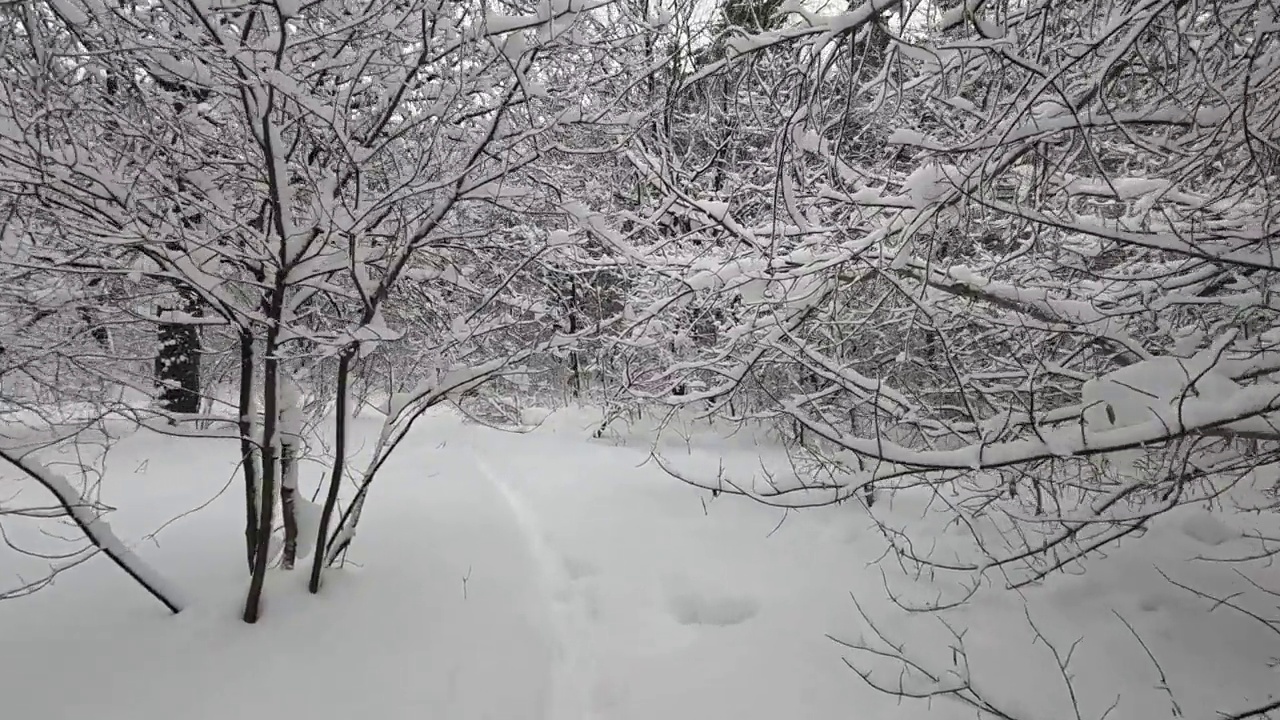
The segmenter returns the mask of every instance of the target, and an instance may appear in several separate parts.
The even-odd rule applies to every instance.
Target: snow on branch
[[[92,510],[92,505],[76,491],[67,479],[32,460],[0,447],[0,458],[29,478],[46,488],[55,498],[64,511],[84,533],[88,539],[119,567],[174,614],[180,613],[186,603],[180,591],[169,583],[122,542],[114,533],[109,524]]]

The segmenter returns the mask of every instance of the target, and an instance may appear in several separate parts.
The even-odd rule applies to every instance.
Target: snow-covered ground
[[[902,701],[871,691],[842,660],[865,662],[826,636],[854,641],[868,634],[850,595],[886,630],[926,657],[949,661],[948,639],[933,616],[906,616],[885,598],[883,541],[864,508],[856,503],[791,514],[727,496],[714,498],[673,481],[651,462],[640,438],[588,439],[598,414],[565,410],[528,435],[501,433],[440,413],[425,420],[376,484],[347,568],[330,574],[319,598],[306,595],[304,571],[272,574],[262,622],[246,627],[238,618],[247,578],[243,565],[240,490],[233,442],[132,435],[111,453],[102,492],[116,531],[135,542],[139,553],[183,588],[191,607],[173,617],[111,565],[98,559],[59,577],[54,585],[28,598],[0,603],[0,715],[7,720],[229,720],[236,718],[507,720],[798,720],[974,717],[973,711],[955,703]],[[1220,582],[1229,569],[1190,560],[1242,542],[1230,516],[1187,510],[1097,561],[1083,575],[1061,576],[1026,593],[1030,617],[1062,651],[1081,638],[1071,668],[1084,717],[1097,717],[1120,698],[1111,718],[1169,717],[1175,700],[1185,717],[1213,717],[1213,710],[1251,707],[1280,692],[1280,673],[1267,662],[1280,654],[1280,636],[1259,632],[1259,624],[1182,592],[1160,579],[1156,567],[1186,582]],[[947,621],[970,628],[965,638],[974,684],[1025,719],[1074,717],[1052,653],[1034,640],[1019,597],[986,591]],[[779,456],[748,438],[718,439],[705,430],[666,451],[744,466]],[[903,494],[875,509],[905,521],[922,514],[926,499]],[[1174,697],[1161,688],[1160,674],[1120,618],[1129,622],[1160,662]],[[322,469],[313,466],[301,474],[314,487]],[[360,431],[373,432],[377,420],[362,418]]]

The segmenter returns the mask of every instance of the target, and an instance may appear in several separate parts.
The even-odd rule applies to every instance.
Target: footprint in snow
[[[608,677],[602,677],[595,683],[590,692],[590,700],[591,708],[598,714],[603,714],[622,705],[627,696],[626,685]]]
[[[589,561],[580,558],[568,557],[564,557],[564,567],[569,580],[576,581],[596,575],[598,571],[597,567]]]
[[[553,595],[554,600],[559,604],[576,606],[583,616],[591,620],[598,620],[600,616],[600,607],[597,587],[590,580],[599,573],[597,566],[590,561],[569,556],[562,556],[563,577],[568,582],[563,582]]]
[[[1186,519],[1182,524],[1182,530],[1184,534],[1206,545],[1217,546],[1239,537],[1240,534],[1210,512],[1197,512]]]
[[[726,627],[740,624],[749,620],[756,616],[760,608],[759,600],[748,597],[720,596],[715,597],[686,591],[671,593],[668,598],[668,608],[673,618],[682,625],[690,626],[694,625]]]
[[[1148,594],[1140,597],[1138,603],[1138,608],[1144,612],[1156,612],[1161,610],[1171,603],[1166,596],[1158,594]]]

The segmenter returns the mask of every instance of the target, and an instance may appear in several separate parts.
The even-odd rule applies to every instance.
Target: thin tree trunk
[[[581,399],[583,388],[583,383],[581,363],[579,351],[575,350],[570,350],[569,355],[569,364],[571,376],[571,391],[573,399],[577,401]],[[568,332],[571,336],[579,331],[577,320],[576,312],[571,312],[568,319]]]
[[[294,568],[297,552],[298,528],[296,510],[298,445],[290,439],[282,438],[280,463],[281,469],[281,483],[280,490],[284,532],[284,544],[282,562],[282,567],[288,570]]]
[[[298,527],[296,511],[296,498],[298,490],[298,472],[302,446],[303,420],[303,395],[301,387],[293,376],[283,372],[280,378],[277,434],[280,438],[280,490],[283,522],[285,535],[282,562],[283,569],[292,569],[296,562],[298,538]]]
[[[253,351],[253,337],[251,332],[243,330],[240,334],[240,370],[238,411],[242,470],[245,486],[245,508],[246,512],[245,533],[246,558],[249,571],[253,571],[259,531],[258,518],[260,493],[258,486],[258,452],[253,430],[255,425],[253,391],[255,365]]]
[[[311,593],[319,593],[323,570],[326,563],[328,532],[336,506],[345,466],[348,391],[351,361],[354,355],[354,348],[346,347],[340,354],[337,372],[337,391],[335,417],[334,460],[329,485],[320,518],[313,554],[311,573],[308,587]]]
[[[279,465],[276,453],[277,444],[279,360],[276,355],[279,324],[273,323],[267,330],[264,357],[264,388],[263,429],[260,453],[262,460],[261,490],[258,496],[259,507],[258,529],[253,568],[243,619],[248,623],[256,623],[260,615],[261,600],[268,562],[269,546],[274,509],[276,474]],[[283,303],[283,292],[277,288],[272,294],[269,317],[278,317]]]
[[[351,503],[339,518],[339,522],[333,538],[329,539],[329,545],[326,551],[325,562],[330,565],[335,564],[340,556],[349,546],[354,537],[361,513],[364,501],[371,483],[371,477],[366,476],[362,481]]]

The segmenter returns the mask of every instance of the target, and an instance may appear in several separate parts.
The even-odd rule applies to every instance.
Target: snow
[[[773,30],[749,35],[733,35],[726,41],[726,52],[729,57],[748,54],[777,43],[786,36],[782,33]]]
[[[567,230],[561,229],[557,229],[550,232],[548,236],[548,246],[562,246],[575,244],[573,234]]]
[[[369,322],[354,329],[349,337],[360,342],[360,352],[362,357],[366,356],[374,351],[381,342],[399,339],[403,335],[400,331],[390,328],[387,324],[381,310],[377,310]]]
[[[514,33],[506,36],[503,41],[502,46],[502,51],[505,57],[514,62],[519,61],[529,48],[529,44],[523,34],[518,33]]]
[[[697,204],[701,210],[711,216],[714,220],[723,222],[729,214],[729,204],[724,202],[716,201],[699,201]]]
[[[959,704],[899,700],[870,691],[843,662],[871,659],[831,642],[874,639],[849,594],[880,627],[922,654],[933,670],[954,661],[936,619],[899,612],[885,597],[885,582],[904,584],[883,554],[882,536],[860,504],[789,513],[724,495],[716,499],[674,481],[653,466],[645,423],[591,442],[598,411],[530,409],[522,415],[541,426],[521,436],[482,428],[442,409],[426,416],[384,470],[345,569],[330,572],[318,598],[305,594],[305,572],[272,571],[262,622],[250,628],[237,620],[246,580],[239,528],[235,441],[166,438],[141,432],[119,441],[101,489],[119,533],[190,599],[183,613],[171,616],[107,562],[91,561],[32,597],[0,603],[0,692],[6,717],[114,720],[224,720],[235,717],[380,718],[623,720],[706,718],[823,720],[975,717]],[[1210,546],[1218,553],[1244,549],[1232,514],[1189,508],[1097,561],[1088,571],[1025,590],[1032,618],[1051,641],[1065,645],[1084,636],[1072,666],[1086,716],[1095,717],[1119,695],[1113,718],[1147,718],[1168,702],[1156,671],[1114,613],[1131,623],[1159,658],[1187,718],[1261,702],[1276,687],[1266,659],[1280,654],[1278,642],[1240,614],[1208,612],[1210,603],[1179,591],[1158,576],[1157,567],[1193,587],[1233,570],[1187,562]],[[1062,717],[1066,697],[1050,653],[1034,640],[1015,594],[990,593],[947,618],[970,629],[965,640],[974,677],[989,695],[1034,717]],[[723,437],[681,418],[690,441],[664,441],[661,452],[745,474],[787,461],[759,432]],[[937,523],[937,538],[955,537],[926,511],[931,498],[902,490],[875,508],[887,524]],[[354,421],[352,446],[370,448],[382,419],[365,415]],[[318,464],[303,464],[299,486],[308,498],[324,473]],[[879,677],[897,678],[893,664],[872,664]],[[0,578],[9,581],[12,555],[0,555]]]
[[[915,207],[922,208],[942,197],[955,188],[962,178],[959,169],[950,164],[927,163],[914,170],[903,182],[903,193],[913,201]]]
[[[73,25],[82,26],[89,22],[89,15],[75,5],[69,0],[53,0],[52,4],[55,9],[65,20]]]
[[[898,144],[916,146],[933,150],[940,150],[944,148],[937,142],[932,140],[922,133],[911,129],[900,128],[893,131],[885,141],[889,144]]]
[[[305,497],[296,497],[294,501],[295,515],[298,528],[298,537],[296,553],[299,564],[309,558],[314,547],[316,537],[320,524],[322,505]]]
[[[486,15],[485,24],[487,35],[499,35],[526,28],[536,27],[541,21],[537,16],[507,16],[491,11]]]
[[[179,612],[186,603],[181,590],[173,586],[124,543],[103,517],[93,510],[91,505],[66,477],[43,466],[38,460],[6,451],[2,459],[7,469],[19,470],[38,483],[55,496],[60,505],[67,509],[75,523],[98,548],[174,612]]]
[[[1182,522],[1182,530],[1189,537],[1209,546],[1219,546],[1231,540],[1239,537],[1239,532],[1233,532],[1232,528],[1212,513],[1204,511],[1191,514]]]
[[[821,138],[815,131],[810,128],[796,128],[793,132],[794,141],[801,150],[812,153],[816,153],[820,152],[822,144]]]
[[[1233,406],[1242,408],[1260,399],[1264,410],[1272,399],[1270,391],[1261,387],[1245,388],[1229,378],[1212,347],[1190,358],[1161,356],[1130,365],[1085,383],[1082,392],[1084,425],[1091,434],[1126,429],[1159,422],[1168,427],[1177,427],[1199,416],[1210,415],[1223,410],[1230,413]],[[1225,423],[1225,429],[1238,432],[1270,432],[1280,419],[1275,412]],[[1107,453],[1107,461],[1131,477],[1136,473],[1135,463],[1144,455],[1140,448]]]
[[[1074,178],[1063,187],[1070,192],[1087,193],[1101,195],[1113,195],[1117,198],[1127,200],[1136,199],[1145,195],[1169,192],[1173,184],[1166,179],[1154,178],[1128,177],[1118,177],[1104,180],[1081,178]]]

